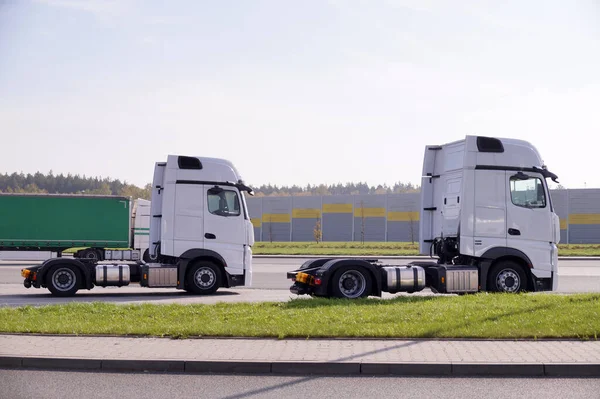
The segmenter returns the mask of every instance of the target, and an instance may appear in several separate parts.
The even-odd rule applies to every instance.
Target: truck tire
[[[67,264],[58,264],[51,267],[49,271],[46,274],[46,285],[51,293],[56,296],[65,297],[73,296],[78,290],[82,280],[80,270],[75,266]]]
[[[527,288],[527,277],[522,266],[518,262],[505,260],[506,261],[500,261],[491,267],[488,277],[488,283],[489,291],[507,293],[517,293],[525,291]]]
[[[149,249],[146,249],[143,254],[143,261],[147,263],[151,263],[152,259],[150,258]]]
[[[372,283],[372,278],[370,272],[359,266],[354,267],[342,267],[335,271],[332,277],[331,284],[331,291],[334,297],[352,299],[368,297],[370,294]]]
[[[101,257],[100,252],[93,248],[88,248],[86,249],[81,251],[79,256],[80,258],[91,259],[98,261],[102,260]]]
[[[221,268],[209,261],[197,261],[188,270],[186,277],[186,290],[192,293],[202,295],[209,295],[215,293],[221,285],[222,277]]]

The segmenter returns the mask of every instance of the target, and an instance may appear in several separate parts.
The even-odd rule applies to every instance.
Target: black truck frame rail
[[[402,265],[389,265],[378,263],[378,259],[344,258],[319,258],[306,261],[297,269],[287,273],[287,278],[293,281],[290,290],[293,294],[323,297],[356,298],[371,296],[381,297],[383,292],[394,293],[400,292],[413,293],[428,288],[434,293],[449,294],[457,294],[474,293],[482,291],[502,292],[546,291],[551,289],[553,277],[541,279],[535,277],[529,268],[525,268],[517,262],[505,259],[481,259],[478,263],[466,265],[441,263],[434,261],[415,261]],[[499,287],[496,282],[501,271],[512,271],[513,281],[503,280],[504,287]]]
[[[324,297],[347,297],[340,292],[340,287],[336,287],[335,282],[346,273],[350,271],[358,271],[366,276],[365,283],[365,290],[357,297],[376,296],[381,297],[383,292],[395,293],[400,291],[410,293],[417,292],[427,287],[435,292],[446,293],[446,266],[433,261],[415,261],[402,265],[393,265],[379,264],[377,259],[351,258],[342,259],[338,258],[318,258],[306,261],[297,269],[287,273],[287,278],[293,281],[290,291],[298,295],[308,295]],[[413,285],[401,290],[389,287],[381,271],[385,268],[398,268],[402,267],[414,270]],[[425,270],[425,284],[417,284],[417,271],[419,267]]]

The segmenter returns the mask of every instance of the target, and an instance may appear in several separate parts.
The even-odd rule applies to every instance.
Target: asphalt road
[[[109,373],[29,370],[0,370],[0,390],[2,397],[27,399],[110,398],[231,398],[299,398],[316,397],[320,398],[367,397],[394,398],[400,397],[477,399],[482,397],[503,399],[516,398],[522,399],[555,398],[597,398],[600,387],[600,379],[508,378],[447,378],[353,377],[222,375],[189,375],[146,373]]]
[[[151,302],[156,303],[203,303],[253,301],[284,301],[298,297],[289,292],[290,281],[286,279],[286,272],[294,269],[304,262],[306,258],[256,258],[254,261],[253,288],[220,289],[214,296],[195,296],[176,289],[152,289],[140,287],[136,284],[121,288],[111,287],[96,287],[90,291],[84,290],[78,292],[73,298],[55,298],[45,289],[23,288],[20,269],[26,266],[41,263],[39,262],[0,262],[0,306],[31,305],[62,303],[76,301],[101,301],[123,303]],[[560,260],[559,265],[560,277],[558,291],[562,293],[593,292],[600,292],[600,260]],[[383,298],[390,298],[399,295],[434,295],[427,289],[417,294],[384,294]],[[385,262],[391,264],[404,264],[411,260],[386,259]]]

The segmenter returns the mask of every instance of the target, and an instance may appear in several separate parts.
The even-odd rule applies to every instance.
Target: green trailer
[[[130,248],[132,244],[132,202],[130,198],[118,196],[46,194],[0,194],[0,251],[51,251],[60,254],[67,249],[78,248],[77,257],[104,258],[104,248]]]

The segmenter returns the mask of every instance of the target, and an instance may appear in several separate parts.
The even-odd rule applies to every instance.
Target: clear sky
[[[298,185],[355,181],[374,185],[399,181],[419,184],[424,146],[457,140],[469,133],[531,140],[566,188],[600,187],[600,175],[595,163],[600,156],[600,4],[598,0],[460,1],[394,0],[210,1],[0,0],[0,172],[66,172],[116,178],[140,185],[151,181],[154,162],[164,160],[169,153],[229,158],[233,161],[249,184]]]

